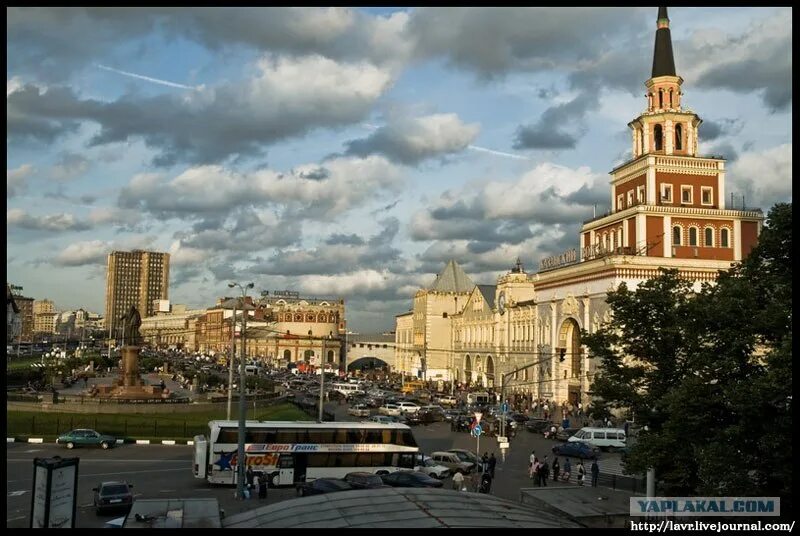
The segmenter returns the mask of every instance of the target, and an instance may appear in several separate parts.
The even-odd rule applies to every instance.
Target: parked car
[[[453,448],[446,451],[457,455],[462,462],[473,464],[476,468],[481,461],[475,453],[471,451],[463,449],[457,449]]]
[[[442,487],[442,481],[432,477],[422,472],[414,471],[398,471],[381,477],[386,484],[393,487],[413,487],[417,488],[428,487]]]
[[[455,452],[439,451],[431,454],[431,458],[436,462],[449,468],[450,472],[453,474],[459,472],[463,474],[469,474],[476,465],[475,463],[462,460]]]
[[[124,481],[110,481],[100,483],[97,487],[93,488],[94,494],[94,499],[93,503],[97,515],[107,512],[120,510],[129,511],[133,503],[133,494],[132,490],[133,486]]]
[[[450,395],[441,395],[436,398],[436,402],[442,405],[453,406],[457,404],[457,397]]]
[[[383,424],[387,424],[395,422],[392,418],[392,417],[385,415],[377,415],[370,417],[368,420],[371,422],[375,422]]]
[[[104,435],[90,429],[76,429],[58,437],[56,443],[65,445],[68,450],[78,446],[98,446],[104,449],[112,448],[116,443],[116,438],[109,435]]]
[[[529,417],[527,415],[520,413],[515,413],[517,412],[509,414],[510,418],[517,423],[522,424],[528,421]]]
[[[383,415],[392,416],[397,416],[401,415],[400,407],[396,404],[386,403],[378,409],[378,413]]]
[[[343,479],[327,478],[314,479],[315,480],[298,485],[297,490],[297,494],[300,496],[314,495],[355,489],[350,483]]]
[[[593,446],[605,450],[620,449],[626,447],[626,435],[624,429],[583,427],[572,437],[568,441],[576,441],[585,442]]]
[[[347,413],[354,416],[361,417],[370,417],[370,411],[369,407],[365,404],[358,404],[348,408]]]
[[[543,419],[535,418],[536,419],[531,419],[525,422],[525,427],[527,431],[534,433],[542,433],[546,429],[553,425],[551,421]]]
[[[369,489],[389,487],[389,486],[385,484],[379,475],[367,472],[352,472],[345,475],[344,480],[348,483],[355,489]]]
[[[448,467],[438,463],[428,456],[417,455],[416,464],[414,468],[414,471],[422,472],[434,478],[443,479],[447,477],[450,473],[450,469]]]
[[[412,402],[400,401],[397,405],[401,413],[405,414],[410,413],[414,413],[419,412],[420,406]]]
[[[578,441],[574,441],[556,445],[552,449],[553,453],[558,456],[572,457],[584,459],[596,459],[599,457],[597,448],[592,446],[587,443]]]

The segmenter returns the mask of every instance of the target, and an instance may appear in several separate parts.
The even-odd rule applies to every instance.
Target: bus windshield
[[[414,467],[414,458],[419,449],[410,428],[404,424],[369,422],[274,422],[247,422],[245,438],[246,465],[256,473],[266,476],[271,486],[289,485],[318,478],[343,478],[348,472],[363,471],[380,474]],[[210,421],[208,441],[195,441],[195,476],[214,484],[234,484],[238,459],[238,423],[234,421]],[[206,471],[198,469],[199,460],[205,457]]]

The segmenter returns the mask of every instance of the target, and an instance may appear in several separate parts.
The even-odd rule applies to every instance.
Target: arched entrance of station
[[[472,381],[472,369],[471,358],[468,353],[465,357],[465,363],[464,367],[465,373],[464,381],[468,386]]]
[[[485,369],[486,373],[486,386],[489,388],[493,388],[495,385],[495,371],[494,362],[492,356],[487,356]]]
[[[480,387],[485,387],[485,377],[482,364],[481,355],[474,356],[474,361],[473,365],[475,370],[474,379],[475,383]]]
[[[285,360],[290,361],[292,360],[292,354],[291,350],[287,349],[285,351],[284,349],[283,357]]]
[[[565,360],[562,367],[566,371],[567,391],[567,399],[571,404],[576,405],[581,401],[582,351],[580,337],[580,327],[577,321],[573,318],[567,318],[563,322],[559,331],[559,348],[565,349]]]

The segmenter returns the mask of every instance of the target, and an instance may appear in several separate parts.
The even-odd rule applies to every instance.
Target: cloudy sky
[[[7,9],[7,280],[24,287],[24,295],[53,299],[59,309],[83,307],[103,313],[106,257],[112,249],[148,248],[172,253],[171,301],[206,308],[227,291],[227,281],[254,282],[257,290],[291,289],[308,296],[340,296],[347,300],[349,328],[363,332],[392,329],[395,315],[409,309],[414,290],[429,285],[447,260],[454,257],[477,282],[491,284],[519,258],[533,272],[541,258],[575,246],[581,221],[609,207],[608,171],[631,157],[628,123],[645,108],[644,83],[651,71],[656,8],[426,8],[420,9],[230,8]],[[684,104],[702,117],[700,153],[728,158],[728,191],[765,211],[776,201],[791,201],[792,8],[673,8],[670,14],[677,72],[684,78]]]

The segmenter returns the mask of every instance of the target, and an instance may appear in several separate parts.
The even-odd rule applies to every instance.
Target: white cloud
[[[27,189],[27,178],[34,173],[35,169],[31,164],[24,164],[12,170],[7,169],[7,197],[13,197],[23,192]]]
[[[107,260],[107,256],[110,252],[112,248],[112,243],[97,240],[73,243],[69,245],[63,250],[57,254],[53,261],[54,265],[69,267],[96,264],[104,264]]]
[[[80,231],[90,229],[91,225],[84,221],[77,220],[72,214],[62,213],[43,216],[36,216],[28,214],[25,210],[15,208],[7,211],[7,225],[30,230],[37,230],[55,232],[69,231],[71,230]]]
[[[21,88],[23,85],[22,78],[15,76],[10,79],[7,79],[7,97]]]
[[[788,143],[769,149],[742,153],[736,161],[730,167],[727,179],[726,195],[735,194],[734,209],[741,204],[741,194],[745,194],[745,202],[747,207],[761,207],[766,213],[776,202],[792,202],[792,144]]]

